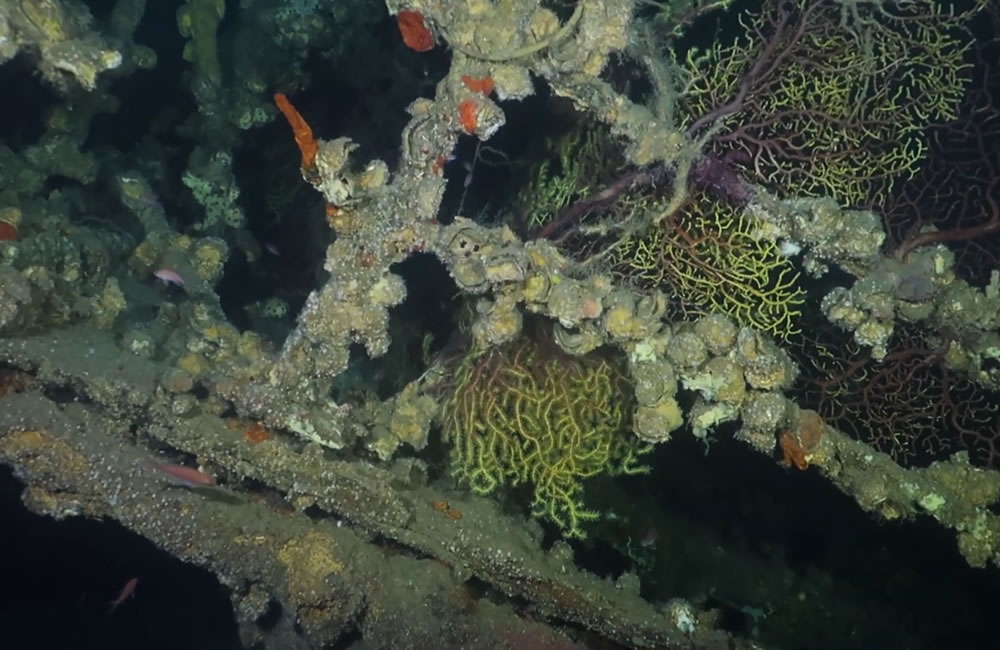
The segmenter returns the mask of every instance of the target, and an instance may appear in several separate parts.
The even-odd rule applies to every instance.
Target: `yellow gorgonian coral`
[[[798,285],[799,274],[789,259],[781,254],[774,241],[756,233],[754,221],[741,209],[720,201],[714,201],[703,194],[695,194],[684,208],[652,228],[648,234],[623,240],[613,252],[613,266],[618,273],[640,284],[663,289],[676,298],[685,312],[690,314],[723,313],[733,318],[739,325],[752,327],[782,339],[797,332],[796,320],[806,292]]]
[[[552,521],[570,537],[583,538],[582,522],[596,518],[598,513],[585,509],[582,500],[584,479],[601,474],[628,474],[648,471],[636,459],[650,449],[631,434],[632,401],[630,388],[625,376],[613,361],[599,354],[577,359],[560,351],[550,342],[545,347],[529,338],[467,358],[456,371],[456,386],[443,407],[443,431],[453,445],[451,456],[453,474],[479,494],[489,494],[503,487],[528,485],[532,491],[531,514]]]
[[[965,56],[970,38],[964,24],[984,6],[987,0],[970,0],[964,10],[936,0],[912,0],[908,2],[829,2],[825,0],[765,1],[760,13],[740,15],[741,35],[731,39],[718,39],[705,51],[690,50],[687,60],[678,63],[681,76],[690,80],[678,102],[677,117],[682,126],[699,135],[717,127],[706,146],[706,153],[732,161],[749,177],[784,195],[831,196],[843,205],[858,205],[887,196],[897,178],[911,176],[923,160],[927,146],[925,129],[932,124],[953,119],[966,86],[969,66]]]
[[[586,124],[573,129],[548,143],[546,153],[540,162],[531,168],[526,185],[516,199],[517,210],[524,214],[526,225],[534,231],[542,228],[573,202],[586,196],[621,172],[624,162],[607,129],[601,126]]]

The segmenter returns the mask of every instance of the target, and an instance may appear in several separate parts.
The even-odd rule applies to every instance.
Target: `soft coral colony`
[[[366,3],[179,1],[176,19],[186,73],[150,124],[128,122],[142,102],[123,89],[165,69],[160,53],[136,41],[150,7],[139,0],[118,0],[110,15],[95,17],[80,0],[23,0],[0,7],[0,62],[31,63],[55,92],[36,141],[0,147],[0,455],[30,487],[29,506],[50,516],[113,516],[170,552],[225,576],[247,645],[342,644],[357,634],[379,647],[403,647],[418,637],[448,647],[495,648],[496,638],[570,644],[561,632],[515,615],[513,607],[585,629],[593,639],[638,647],[756,648],[755,639],[717,628],[709,599],[647,603],[629,573],[613,585],[575,567],[566,539],[611,548],[649,579],[659,527],[624,521],[622,507],[654,520],[668,513],[646,493],[634,502],[607,495],[668,485],[664,459],[683,450],[670,439],[690,435],[712,460],[721,448],[756,451],[761,474],[777,463],[790,487],[806,475],[823,477],[881,521],[929,516],[958,535],[958,549],[970,565],[1000,564],[996,334],[1000,326],[998,174],[997,38],[997,3],[766,1],[740,17],[725,3],[696,3],[679,14],[663,3],[578,0],[563,8],[532,0],[493,3],[387,0],[388,14],[376,15]],[[387,559],[436,583],[425,595],[400,594],[383,570]],[[739,18],[700,51],[686,47],[706,19]],[[108,135],[106,114],[113,112],[138,146]],[[936,203],[953,185],[962,182],[961,211]],[[485,585],[501,606],[477,607],[473,583]],[[164,474],[186,479],[185,489],[164,488]]]

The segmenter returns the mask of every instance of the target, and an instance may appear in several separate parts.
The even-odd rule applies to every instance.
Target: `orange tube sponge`
[[[479,107],[475,100],[470,99],[464,101],[459,104],[459,122],[465,131],[470,134],[476,131],[478,124],[478,115]]]
[[[482,78],[475,78],[468,75],[462,75],[461,79],[464,85],[470,90],[474,92],[478,92],[484,95],[488,95],[492,93],[495,87],[494,81],[490,75]]]
[[[402,10],[397,15],[397,22],[404,44],[416,51],[421,52],[428,51],[434,47],[434,37],[427,25],[422,14],[412,10]]]
[[[283,93],[275,93],[274,100],[278,108],[282,112],[292,129],[296,143],[302,155],[302,169],[307,170],[313,169],[318,149],[318,145],[309,126],[304,119],[292,105]]]

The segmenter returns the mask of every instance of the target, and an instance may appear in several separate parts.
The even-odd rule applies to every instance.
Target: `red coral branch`
[[[894,255],[900,260],[917,248],[937,243],[951,244],[958,254],[960,267],[964,267],[969,281],[985,281],[989,271],[1000,263],[1000,243],[992,236],[1000,232],[1000,130],[1000,37],[1000,8],[994,7],[990,20],[982,20],[976,28],[986,33],[980,34],[973,55],[975,60],[969,92],[956,121],[933,129],[929,158],[920,173],[882,206],[888,232],[895,241]]]
[[[895,334],[889,352],[881,361],[874,360],[868,351],[859,350],[851,343],[840,343],[831,338],[824,347],[827,351],[844,350],[848,355],[839,357],[826,355],[803,365],[808,374],[816,373],[820,376],[807,377],[803,402],[813,407],[832,425],[892,456],[898,463],[923,465],[960,449],[967,449],[974,464],[996,468],[1000,467],[1000,432],[996,428],[998,409],[996,396],[948,368],[944,358],[955,333],[946,333],[943,341],[931,342],[926,332],[912,326],[903,326]]]

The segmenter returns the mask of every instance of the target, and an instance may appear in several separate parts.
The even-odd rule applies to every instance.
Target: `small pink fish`
[[[161,268],[154,271],[153,275],[162,281],[164,285],[168,285],[172,284],[183,288],[185,284],[184,280],[177,271],[167,268]]]
[[[182,465],[169,463],[149,462],[152,467],[174,479],[181,484],[190,487],[212,487],[217,485],[215,477],[199,470]]]
[[[108,612],[109,614],[113,612],[128,599],[133,596],[137,585],[138,578],[136,577],[127,581],[116,598],[109,603]]]

